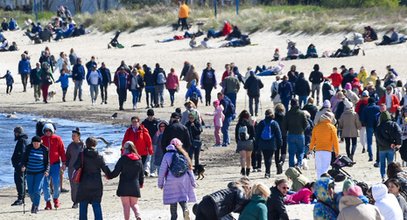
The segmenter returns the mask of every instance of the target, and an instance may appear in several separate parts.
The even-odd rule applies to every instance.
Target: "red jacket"
[[[222,36],[226,36],[230,34],[232,31],[232,27],[230,23],[228,22],[227,21],[224,25],[224,26],[222,30]]]
[[[335,87],[340,87],[343,79],[342,75],[339,73],[333,73],[327,78],[330,78],[332,81],[332,85]]]
[[[396,95],[392,94],[394,95],[391,96],[392,100],[391,106],[389,110],[390,113],[396,113],[398,108],[400,104],[400,103]],[[383,95],[380,99],[378,103],[378,105],[382,104],[386,104],[386,95]]]
[[[365,106],[365,108],[368,104],[368,100],[366,99],[360,99],[356,104],[355,108],[355,112],[359,114],[359,115],[363,112],[359,112],[361,111],[361,106]]]
[[[136,132],[134,132],[132,127],[130,126],[126,131],[122,142],[122,146],[124,146],[125,142],[129,141],[133,142],[137,150],[139,155],[144,156],[151,155],[153,154],[152,141],[148,131],[143,125],[140,125]]]
[[[64,144],[60,136],[53,134],[49,137],[45,135],[41,137],[42,143],[48,148],[49,152],[49,159],[50,165],[57,163],[61,161],[64,163],[66,162],[66,156],[65,151]]]

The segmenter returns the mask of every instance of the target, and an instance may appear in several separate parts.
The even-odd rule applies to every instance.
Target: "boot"
[[[35,207],[33,204],[31,208],[31,213],[34,213]]]
[[[277,175],[282,174],[283,173],[283,169],[282,168],[283,164],[280,160],[280,162],[276,164],[277,171]]]
[[[36,214],[38,213],[38,206],[34,206],[33,212],[31,213]]]
[[[50,201],[47,201],[46,203],[46,207],[43,209],[48,210],[52,210],[52,205]]]
[[[241,168],[240,174],[244,176],[245,176],[245,168]]]
[[[246,168],[246,176],[249,176],[250,174],[250,168]]]
[[[60,206],[60,204],[59,199],[55,199],[53,200],[54,204],[54,206],[57,210]]]

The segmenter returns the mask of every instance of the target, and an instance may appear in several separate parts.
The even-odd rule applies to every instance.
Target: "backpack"
[[[272,139],[274,136],[273,132],[272,134],[271,126],[272,122],[268,123],[267,124],[264,120],[263,122],[264,126],[260,136],[262,140],[268,141]]]
[[[176,177],[180,177],[184,175],[187,172],[188,168],[188,162],[186,158],[181,154],[176,151],[170,151],[173,152],[171,165],[170,165],[169,169],[172,174]]]
[[[249,139],[248,129],[246,125],[241,125],[238,130],[238,137],[240,141],[245,141]]]
[[[166,79],[164,73],[163,72],[159,72],[157,75],[157,84],[165,84],[166,83]]]

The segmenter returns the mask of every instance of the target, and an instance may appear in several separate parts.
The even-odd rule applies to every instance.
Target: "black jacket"
[[[106,164],[102,156],[98,153],[96,149],[86,148],[83,152],[83,168],[81,180],[78,187],[77,202],[101,202],[102,197],[103,193],[103,186],[102,181],[101,170],[108,176],[110,176],[110,170]],[[74,166],[75,169],[79,169],[82,164],[82,155],[80,154]]]
[[[188,128],[180,123],[181,122],[177,121],[172,123],[165,129],[165,130],[163,134],[161,144],[163,152],[166,152],[166,148],[170,143],[170,141],[174,138],[178,138],[183,144],[183,148],[188,152],[190,147],[192,146],[191,139],[190,134],[189,136]]]
[[[341,84],[343,89],[344,87],[345,89],[345,85],[348,83],[352,83],[352,82],[356,76],[350,73],[349,73],[345,75],[344,74],[343,79]]]
[[[39,73],[40,69],[34,68],[33,68],[30,73],[30,81],[31,85],[40,85],[41,81],[41,79]]]
[[[155,118],[151,121],[146,118],[142,123],[142,124],[148,131],[151,138],[153,138],[155,135],[158,129],[158,124],[160,121],[160,120]]]
[[[299,96],[309,96],[311,90],[310,87],[309,83],[303,78],[298,78],[295,84],[295,94]]]
[[[141,158],[137,156],[133,157],[128,156],[124,154],[118,161],[115,166],[114,170],[112,172],[109,176],[109,178],[116,178],[120,173],[120,178],[117,190],[117,196],[128,196],[141,198],[140,190],[140,187],[142,187],[144,183],[144,178],[143,165],[141,161]]]
[[[288,81],[293,84],[295,84],[299,76],[299,73],[296,71],[294,71],[294,72],[290,70],[287,74],[288,78]]]
[[[276,187],[273,187],[269,190],[271,190],[271,194],[267,201],[268,215],[268,220],[287,220],[289,219],[287,211],[284,204],[284,197],[281,193]]]
[[[145,74],[144,73],[144,78],[145,86],[155,86],[156,84],[155,78],[149,67],[145,67],[147,68],[144,68]]]
[[[284,126],[285,122],[285,114],[280,112],[275,112],[275,116],[274,120],[278,123],[282,134],[282,141],[281,150],[281,154],[286,154],[287,152],[287,133],[285,132],[286,130]],[[278,147],[277,149],[279,149]]]
[[[19,136],[15,138],[15,141],[17,141],[13,154],[11,159],[13,167],[16,169],[20,169],[21,168],[21,164],[26,148],[28,144],[28,140],[27,142],[28,136],[25,134],[20,134]]]
[[[194,140],[201,140],[200,136],[203,130],[201,125],[198,120],[196,120],[192,123],[194,124],[192,127],[192,124],[189,120],[185,125],[187,128],[191,139]]]
[[[246,89],[249,97],[259,97],[260,95],[260,88],[261,90],[264,86],[261,80],[254,76],[249,76],[247,80],[245,81],[244,85],[244,89]]]
[[[239,138],[239,128],[242,126],[246,126],[249,135],[249,139],[247,140],[254,140],[255,136],[255,130],[253,125],[246,119],[242,119],[244,120],[239,120],[237,124],[236,123],[235,134],[235,139],[237,144],[240,139]]]
[[[345,106],[343,101],[340,101],[337,105],[337,107],[335,113],[335,119],[338,120],[339,120],[345,109]]]
[[[110,70],[107,68],[99,68],[99,70],[102,76],[102,85],[106,86],[112,81],[111,76]]]
[[[318,108],[314,105],[310,104],[306,104],[303,108],[302,110],[307,111],[310,115],[312,120],[314,120],[315,116],[318,111]]]
[[[233,212],[240,213],[244,208],[250,200],[245,198],[244,193],[232,182],[228,184],[228,188],[217,191],[209,195],[207,195],[202,199],[210,199],[215,205],[215,212],[219,219]],[[205,210],[208,211],[210,210]]]
[[[324,80],[323,73],[319,71],[313,71],[310,73],[309,80],[312,84],[319,84],[323,82]]]
[[[387,121],[382,121],[375,131],[376,135],[377,145],[378,143],[379,150],[391,150],[390,145],[393,144],[397,145],[401,145],[401,130],[399,126],[396,122],[390,120],[390,116]]]
[[[258,123],[256,127],[256,133],[255,131],[256,137],[256,143],[259,151],[260,150],[275,150],[281,148],[282,144],[282,135],[281,130],[277,122],[274,120],[267,118]],[[274,135],[272,139],[270,140],[262,140],[261,135],[263,130],[266,125],[266,123],[269,124],[270,122],[271,130],[272,134]]]

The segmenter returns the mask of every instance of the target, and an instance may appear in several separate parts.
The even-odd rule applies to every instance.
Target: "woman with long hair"
[[[255,133],[254,127],[250,120],[250,115],[247,110],[243,110],[239,115],[239,119],[235,129],[235,136],[237,147],[236,152],[240,153],[240,161],[241,169],[240,173],[245,176],[249,176],[251,167],[251,157],[253,149]]]
[[[78,203],[76,199],[78,187],[78,183],[73,182],[72,179],[73,173],[75,169],[74,170],[74,165],[81,153],[84,149],[85,145],[81,139],[80,140],[81,134],[79,128],[74,129],[76,130],[72,130],[72,141],[68,146],[66,152],[66,163],[68,170],[68,175],[70,183],[71,189],[71,199],[73,203],[72,208],[78,208]]]

